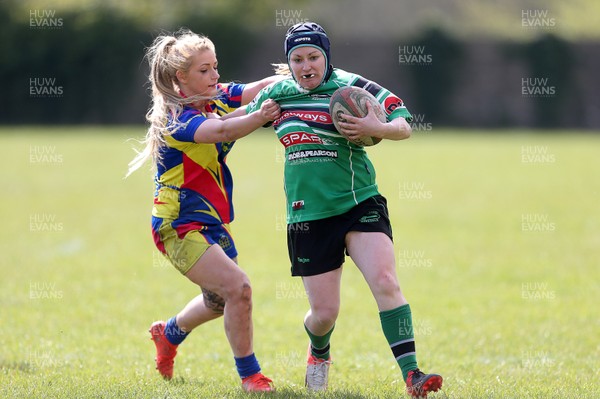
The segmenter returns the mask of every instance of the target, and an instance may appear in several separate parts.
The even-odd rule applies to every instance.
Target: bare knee
[[[375,297],[386,297],[390,298],[402,296],[401,295],[400,287],[395,273],[387,270],[382,270],[376,274],[374,281],[372,281],[371,285],[373,293]]]
[[[224,298],[226,303],[232,301],[246,303],[251,304],[252,298],[252,289],[249,280],[247,276],[244,272],[240,271],[238,275],[228,281],[224,289]]]
[[[314,319],[314,321],[321,325],[325,325],[329,326],[334,324],[338,316],[339,312],[339,306],[336,306],[328,304],[314,304],[311,308],[311,314]]]
[[[252,289],[250,284],[249,281],[244,281],[239,288],[239,296],[241,301],[246,302],[251,302],[252,298]]]

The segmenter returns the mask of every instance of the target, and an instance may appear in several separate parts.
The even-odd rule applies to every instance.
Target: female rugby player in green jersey
[[[263,375],[253,351],[252,295],[248,276],[236,265],[237,253],[229,227],[233,217],[232,192],[232,177],[225,160],[235,141],[279,116],[279,108],[275,102],[264,103],[259,112],[248,116],[241,105],[247,104],[264,86],[280,78],[273,77],[249,84],[219,84],[218,65],[214,45],[208,38],[184,30],[175,35],[166,35],[156,38],[147,55],[150,65],[150,81],[152,88],[152,107],[146,116],[150,124],[145,140],[146,148],[130,164],[129,174],[151,157],[156,167],[154,204],[152,212],[152,231],[155,243],[160,252],[186,277],[201,288],[202,294],[190,301],[184,309],[166,322],[160,321],[151,324],[150,333],[157,350],[156,363],[157,369],[164,378],[171,379],[177,347],[195,327],[224,315],[225,332],[231,347],[244,390],[251,392],[273,391],[272,381]],[[228,115],[221,119],[214,115]],[[163,300],[159,297],[151,300]]]
[[[291,27],[287,32],[284,45],[288,65],[279,65],[279,70],[292,76],[262,90],[248,107],[248,112],[257,111],[264,101],[275,99],[281,107],[281,117],[273,123],[278,138],[285,148],[285,190],[287,201],[288,245],[292,275],[302,277],[310,306],[303,323],[310,340],[305,383],[309,390],[327,389],[330,360],[330,339],[340,307],[340,281],[346,252],[361,271],[377,303],[383,332],[400,367],[410,395],[416,397],[438,390],[442,384],[442,377],[436,374],[424,374],[418,369],[416,357],[411,310],[401,291],[397,278],[391,227],[385,198],[378,192],[374,168],[363,148],[349,141],[336,130],[329,114],[329,98],[338,87],[355,86],[364,88],[376,97],[386,111],[387,121],[382,124],[371,111],[363,118],[344,116],[346,123],[341,123],[341,131],[352,139],[369,136],[392,140],[401,140],[410,137],[410,114],[400,99],[384,88],[355,74],[332,68],[330,61],[330,43],[325,31],[317,23],[305,22]]]

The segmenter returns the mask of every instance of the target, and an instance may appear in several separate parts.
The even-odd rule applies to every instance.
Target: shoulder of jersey
[[[343,70],[338,68],[334,68],[334,74],[333,79],[340,81],[342,81],[348,83],[356,78],[360,77],[360,76],[354,73]]]

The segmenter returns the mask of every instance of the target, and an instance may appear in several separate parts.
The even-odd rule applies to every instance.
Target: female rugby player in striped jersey
[[[310,307],[304,319],[304,326],[310,339],[305,384],[310,391],[327,389],[330,360],[330,338],[339,312],[341,275],[346,251],[363,274],[377,303],[383,332],[400,367],[410,396],[421,397],[442,387],[442,377],[436,374],[424,374],[417,367],[411,310],[401,291],[396,274],[394,249],[386,199],[378,191],[373,166],[363,148],[349,141],[336,130],[329,114],[330,95],[339,87],[356,86],[364,88],[376,97],[386,110],[387,122],[382,124],[371,111],[363,119],[345,115],[346,122],[341,124],[341,131],[352,140],[367,135],[392,140],[401,140],[410,137],[410,114],[400,99],[384,88],[357,75],[333,68],[330,62],[330,42],[322,27],[312,21],[295,25],[288,30],[284,44],[287,64],[279,65],[279,70],[291,76],[262,90],[248,107],[248,112],[258,111],[264,102],[274,98],[281,107],[281,117],[273,123],[278,138],[285,148],[285,191],[287,199],[288,245],[292,275],[302,277]]]
[[[156,367],[164,378],[171,379],[178,346],[195,327],[224,315],[225,332],[231,347],[244,390],[251,392],[273,391],[272,381],[263,375],[253,350],[252,295],[249,279],[236,263],[237,251],[228,225],[233,219],[232,190],[232,176],[226,164],[226,158],[235,140],[243,137],[279,116],[279,106],[274,102],[266,102],[257,113],[247,116],[244,107],[263,87],[280,78],[275,76],[248,84],[219,84],[218,65],[214,45],[209,39],[189,31],[181,31],[176,34],[157,37],[147,53],[150,69],[149,79],[152,87],[152,106],[147,115],[149,127],[145,140],[146,147],[130,164],[129,174],[137,169],[148,159],[152,159],[156,168],[154,203],[152,214],[152,231],[155,243],[160,252],[186,277],[201,288],[202,294],[190,301],[178,314],[167,321],[159,321],[152,324],[150,332],[156,347]]]

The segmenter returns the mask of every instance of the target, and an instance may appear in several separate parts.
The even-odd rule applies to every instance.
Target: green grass
[[[600,398],[599,376],[600,218],[600,136],[570,132],[547,134],[436,131],[416,133],[407,142],[388,142],[369,149],[382,193],[388,197],[395,238],[400,282],[413,310],[420,367],[445,375],[444,390],[432,398]],[[243,398],[220,320],[199,327],[181,347],[176,364],[177,379],[168,383],[160,379],[153,367],[153,347],[146,330],[152,321],[172,316],[198,291],[157,255],[148,230],[152,191],[152,177],[144,170],[123,181],[127,163],[133,154],[127,138],[143,136],[144,127],[104,129],[76,128],[3,129],[0,133],[3,175],[1,248],[0,343],[0,398]],[[236,182],[234,197],[237,217],[233,225],[242,267],[249,273],[254,289],[255,350],[265,373],[273,378],[279,391],[270,397],[306,398],[303,386],[306,339],[301,322],[308,305],[299,280],[290,278],[285,240],[281,150],[273,135],[258,133],[239,142],[229,158]],[[317,398],[403,398],[404,384],[380,329],[375,302],[349,259],[344,270],[341,313],[332,341],[334,359],[328,391]]]

